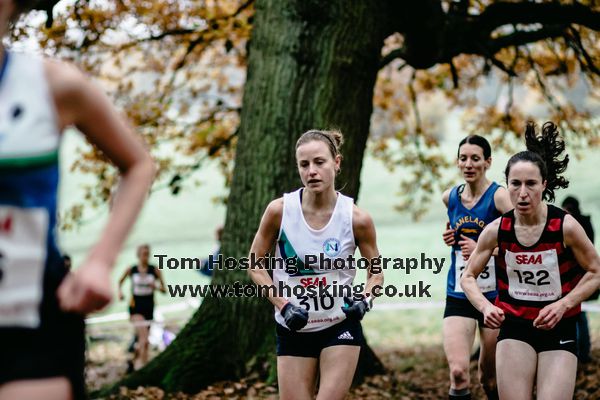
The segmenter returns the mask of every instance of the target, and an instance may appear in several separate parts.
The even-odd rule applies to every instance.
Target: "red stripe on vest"
[[[575,279],[568,282],[563,283],[562,286],[562,291],[563,293],[567,293],[571,291],[577,284],[580,281],[581,277],[582,276],[580,276]]]
[[[550,231],[554,232],[555,231],[559,231],[561,227],[561,220],[557,218],[552,218],[548,223],[547,230]]]
[[[500,301],[498,297],[496,299],[495,305],[503,310],[507,314],[517,317],[532,320],[536,318],[539,314],[540,308],[521,306],[514,306],[508,303]]]
[[[557,255],[562,252],[562,245],[559,243],[540,243],[533,248],[525,248],[521,247],[518,243],[512,242],[509,243],[505,242],[501,242],[501,250],[505,251],[509,251],[515,253],[523,253],[536,252],[555,249],[557,251]]]
[[[504,231],[510,231],[512,226],[512,219],[510,218],[502,218],[501,223],[501,229]]]
[[[561,275],[562,275],[574,268],[579,268],[579,266],[576,261],[572,260],[570,260],[561,264],[560,263],[559,270]]]
[[[563,319],[566,318],[568,318],[577,315],[581,312],[581,305],[578,305],[578,306],[568,311],[563,315]]]
[[[500,253],[508,251],[515,253],[530,253],[551,250],[555,250],[559,259],[559,269],[561,276],[561,297],[566,296],[578,283],[582,275],[574,273],[573,269],[579,267],[572,253],[566,251],[561,239],[556,239],[556,232],[560,232],[562,228],[562,221],[565,215],[563,211],[549,204],[548,222],[537,244],[533,247],[523,247],[519,244],[514,231],[512,218],[502,218],[501,231],[508,231],[505,237],[499,242]],[[499,296],[496,300],[496,305],[505,311],[507,315],[528,319],[535,319],[546,302],[527,301],[528,305],[514,304],[508,292],[508,280],[503,280],[498,277],[498,290],[509,295],[501,302]],[[578,306],[566,312],[563,318],[577,315],[582,307]],[[506,272],[506,262],[504,257],[499,257],[497,266]],[[569,281],[562,281],[566,278],[565,273],[571,275]]]
[[[4,220],[0,221],[0,232],[9,233],[11,233],[12,227],[12,215],[10,214],[8,214]]]
[[[497,279],[498,288],[499,292],[501,290],[509,291],[508,290],[509,287],[507,282],[500,278]]]

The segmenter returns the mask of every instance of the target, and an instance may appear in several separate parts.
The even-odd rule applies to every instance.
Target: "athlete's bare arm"
[[[443,234],[443,239],[446,245],[450,246],[454,245],[455,241],[455,230],[450,227],[450,223],[448,221],[446,224],[446,229]],[[449,198],[451,190],[451,188],[446,190],[445,190],[442,195],[442,200],[447,209],[448,206]]]
[[[571,215],[566,215],[563,224],[563,230],[565,245],[571,249],[579,265],[587,271],[582,278],[571,292],[561,299],[543,308],[534,322],[534,326],[543,329],[551,329],[561,320],[564,313],[576,306],[589,297],[600,285],[600,258],[594,247],[581,226]]]
[[[507,189],[503,187],[499,187],[494,194],[494,203],[498,211],[502,214],[506,213],[514,208],[510,199],[510,196]],[[493,256],[498,256],[498,248],[496,247],[493,252]]]
[[[131,268],[127,268],[125,272],[124,272],[119,280],[118,285],[118,296],[119,300],[123,300],[124,298],[121,288],[125,280],[130,276],[131,272]]]
[[[378,268],[373,272],[373,262],[369,263],[369,267],[367,271],[367,278],[365,290],[363,294],[367,296],[371,294],[374,286],[382,286],[384,280],[383,271],[381,268],[381,263],[380,254],[376,242],[376,231],[372,219],[368,213],[354,205],[353,208],[353,220],[352,218],[354,236],[362,257],[372,260],[377,259],[380,264]]]
[[[272,248],[277,239],[280,229],[283,212],[283,198],[279,198],[271,202],[267,207],[262,217],[259,228],[254,238],[250,251],[250,257],[254,256],[257,258],[264,257]],[[248,270],[250,278],[258,285],[273,285],[273,281],[266,269],[251,269]],[[287,303],[286,299],[280,296],[272,296],[269,292],[269,299],[274,305],[280,309]],[[264,265],[264,262],[260,264]]]
[[[473,305],[477,309],[484,314],[484,319],[485,325],[491,328],[498,328],[504,319],[504,314],[502,310],[492,304],[482,293],[477,284],[476,280],[479,275],[484,269],[497,246],[497,233],[501,217],[487,225],[479,237],[475,250],[470,256],[460,282],[463,289],[469,300]]]
[[[139,212],[155,174],[155,167],[153,161],[141,142],[118,114],[102,91],[95,86],[74,67],[54,61],[47,61],[45,65],[47,78],[57,111],[59,129],[73,124],[120,170],[121,180],[113,204],[110,217],[99,240],[89,253],[82,266],[67,277],[58,289],[58,296],[61,307],[65,310],[85,314],[102,308],[109,302],[112,296],[109,273],[122,246]]]
[[[499,187],[494,194],[494,203],[498,211],[502,214],[506,213],[514,208],[511,202],[509,194],[507,189],[503,187]]]
[[[449,202],[449,198],[452,188],[449,188],[444,191],[442,195],[442,200],[445,206],[448,207]]]
[[[157,276],[159,284],[158,290],[163,293],[166,293],[166,287],[162,273],[158,268],[155,268],[154,270]]]

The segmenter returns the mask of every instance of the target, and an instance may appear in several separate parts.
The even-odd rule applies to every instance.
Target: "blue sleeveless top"
[[[467,209],[462,203],[459,196],[459,189],[464,188],[464,184],[456,186],[450,192],[447,212],[451,227],[456,230],[455,243],[452,247],[451,258],[451,267],[448,272],[447,283],[447,296],[463,299],[467,298],[459,283],[461,273],[465,267],[465,263],[462,257],[461,249],[458,244],[462,234],[476,241],[487,224],[498,218],[501,214],[496,208],[494,201],[494,195],[500,185],[493,181],[479,200],[471,209]],[[477,279],[478,285],[486,297],[493,300],[497,295],[494,257],[491,257],[489,263]]]
[[[25,54],[6,52],[0,72],[0,327],[37,328],[41,322],[40,312],[43,298],[55,289],[65,273],[55,238],[57,191],[59,176],[58,154],[60,135],[54,102],[46,79],[43,60]]]

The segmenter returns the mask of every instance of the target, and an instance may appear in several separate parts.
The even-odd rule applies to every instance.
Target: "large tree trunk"
[[[301,185],[294,159],[295,143],[299,135],[308,129],[336,127],[345,134],[342,171],[336,185],[345,193],[356,198],[359,188],[359,179],[372,110],[372,98],[384,33],[385,11],[379,1],[348,0],[310,1],[257,0],[253,35],[251,44],[233,182],[229,201],[222,249],[225,256],[240,258],[247,255],[262,214],[268,202]],[[180,390],[192,393],[216,380],[239,378],[261,363],[273,360],[275,350],[273,308],[265,298],[206,298],[202,305],[172,344],[145,368],[129,376],[121,383],[130,386],[155,384],[169,391]],[[216,271],[212,284],[222,285],[238,281],[249,283],[246,271]],[[368,348],[363,349],[369,368],[382,368]]]

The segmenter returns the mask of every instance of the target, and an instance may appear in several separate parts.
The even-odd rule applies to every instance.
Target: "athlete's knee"
[[[468,385],[469,381],[469,375],[468,364],[458,363],[454,363],[450,365],[450,371],[451,381],[455,388],[461,388],[464,386]]]

